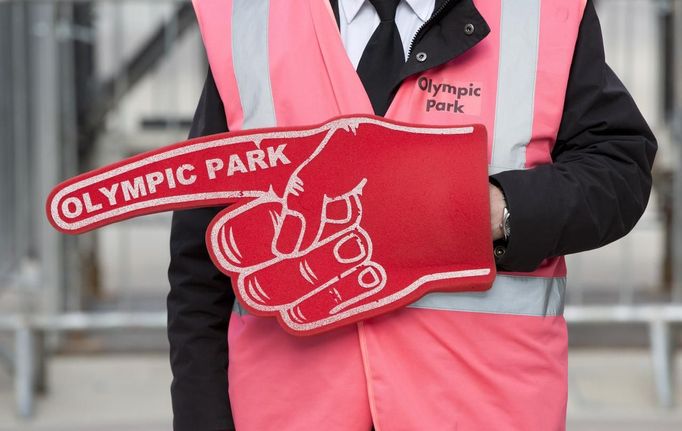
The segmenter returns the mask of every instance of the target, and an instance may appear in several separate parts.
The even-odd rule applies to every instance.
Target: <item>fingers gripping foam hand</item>
[[[231,277],[237,298],[251,314],[277,317],[283,328],[294,334],[313,334],[402,307],[431,291],[469,291],[489,289],[496,274],[490,246],[486,132],[481,125],[448,128],[409,125],[369,116],[337,118],[320,126],[228,133],[188,141],[138,156],[66,181],[54,189],[47,202],[48,218],[58,230],[68,233],[79,233],[134,216],[175,209],[230,204],[212,221],[206,234],[207,247],[216,266]]]

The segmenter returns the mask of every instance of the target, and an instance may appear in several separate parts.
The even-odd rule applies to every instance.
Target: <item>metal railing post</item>
[[[26,322],[22,322],[18,326],[15,333],[15,365],[14,369],[15,373],[15,393],[18,413],[23,418],[28,418],[32,416],[34,411],[34,389],[35,385],[34,380],[35,344],[34,331]]]
[[[653,364],[655,385],[659,403],[662,407],[669,408],[673,407],[674,403],[674,373],[673,360],[674,356],[672,334],[670,323],[662,320],[655,320],[649,324],[651,349]]]
[[[674,302],[682,302],[682,178],[682,43],[677,43],[674,47],[675,62],[673,66],[675,79],[673,79],[674,84],[674,112],[672,126],[672,135],[673,143],[677,148],[677,158],[673,188],[673,234],[672,250],[673,258],[673,288],[672,297]],[[672,5],[674,15],[673,19],[674,25],[673,34],[676,41],[682,40],[682,4],[676,2]]]

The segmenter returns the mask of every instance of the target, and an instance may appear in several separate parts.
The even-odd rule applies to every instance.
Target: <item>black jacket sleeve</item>
[[[229,278],[221,273],[211,262],[204,240],[205,232],[210,221],[221,208],[202,208],[174,212],[171,229],[169,277],[170,289],[167,300],[168,318],[168,337],[170,344],[170,359],[173,376],[171,393],[174,416],[173,426],[175,431],[214,430],[233,430],[233,426],[228,394],[227,368],[228,360],[227,329],[234,298]],[[210,70],[194,118],[190,138],[228,131],[223,107]]]
[[[510,238],[503,255],[497,258],[498,268],[509,271],[533,271],[545,258],[588,250],[602,246],[623,236],[632,229],[646,207],[651,189],[651,169],[657,148],[656,140],[630,95],[605,61],[601,30],[594,6],[590,0],[587,5],[580,28],[568,84],[563,116],[552,156],[554,163],[527,170],[508,171],[491,176],[491,181],[502,187],[510,213]]]

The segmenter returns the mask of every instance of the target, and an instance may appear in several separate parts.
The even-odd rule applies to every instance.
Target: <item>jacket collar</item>
[[[430,11],[433,10],[433,5],[435,0],[404,0],[421,20],[422,22],[426,22],[430,17]],[[347,23],[351,23],[355,19],[361,8],[370,0],[339,0],[339,7],[343,9]]]
[[[414,41],[412,52],[401,73],[400,81],[411,75],[417,74],[429,69],[437,67],[459,56],[483,40],[490,32],[490,28],[471,0],[437,0],[433,19],[424,25]],[[426,54],[426,58],[421,61],[417,60],[415,54],[420,52]],[[469,24],[473,25],[473,33],[465,32],[465,28],[471,28]]]
[[[459,56],[483,40],[490,32],[490,28],[474,4],[472,0],[436,0],[434,12],[438,16],[425,24],[414,43],[413,53],[423,52],[427,55],[426,60],[420,62],[412,54],[402,69],[399,79],[395,84],[396,87],[407,77],[441,65]],[[330,1],[338,26],[339,22],[339,9],[340,3],[358,3],[358,12],[365,0],[321,0]],[[466,25],[471,23],[474,27],[473,33],[467,35],[464,31]]]

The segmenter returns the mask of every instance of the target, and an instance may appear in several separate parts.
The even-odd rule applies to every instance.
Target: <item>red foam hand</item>
[[[254,315],[276,315],[282,326],[293,334],[313,334],[386,312],[408,304],[431,291],[468,291],[489,289],[495,276],[489,224],[486,135],[483,126],[448,128],[406,125],[374,117],[342,117],[316,127],[289,129],[271,129],[216,135],[171,146],[74,178],[58,186],[48,198],[47,213],[55,228],[68,233],[82,232],[126,218],[166,210],[232,203],[213,220],[206,234],[207,245],[216,267],[233,278],[234,291],[242,305]]]

